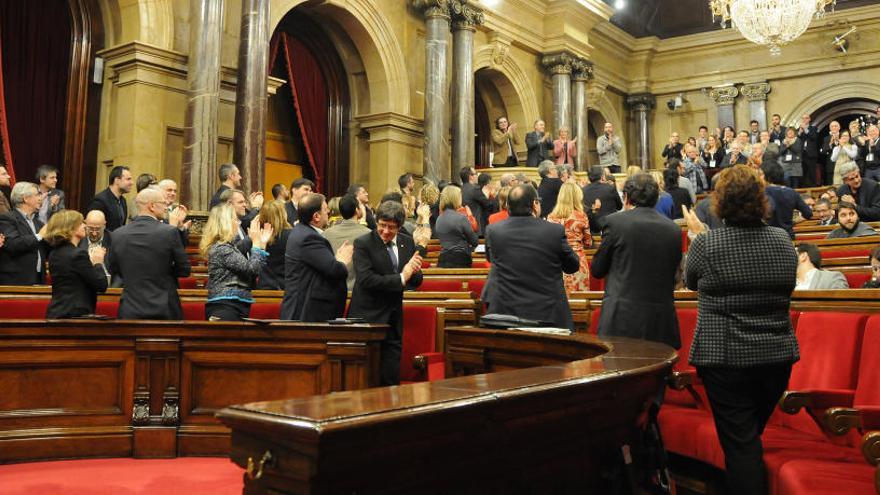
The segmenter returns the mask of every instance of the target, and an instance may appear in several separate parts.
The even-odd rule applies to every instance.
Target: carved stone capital
[[[727,86],[711,88],[703,92],[717,104],[715,105],[733,105],[736,97],[739,95],[739,91],[736,87],[731,85],[732,86]]]
[[[560,74],[571,74],[573,69],[573,64],[578,60],[575,56],[568,52],[560,52],[543,56],[541,62],[544,67],[551,75]]]
[[[647,93],[636,94],[628,95],[625,102],[631,109],[639,111],[647,111],[656,107],[656,98],[653,94]]]
[[[605,86],[597,84],[594,81],[588,84],[586,92],[588,101],[590,105],[599,100],[603,98],[606,88]]]
[[[750,101],[765,101],[768,99],[768,95],[771,90],[769,83],[765,82],[760,82],[758,83],[751,83],[742,85],[739,90],[742,95],[746,97]]]
[[[512,38],[497,32],[491,33],[489,42],[492,47],[492,63],[495,68],[500,67],[503,65],[509,53],[512,42]]]
[[[411,0],[412,7],[422,13],[426,19],[438,17],[448,19],[450,18],[450,9],[448,0]]]
[[[577,58],[572,64],[572,77],[573,81],[588,81],[593,79],[593,64],[592,62],[582,58]]]
[[[449,6],[451,14],[453,30],[469,30],[474,31],[477,25],[483,24],[485,19],[483,10],[477,7],[465,0],[465,1],[452,1]]]

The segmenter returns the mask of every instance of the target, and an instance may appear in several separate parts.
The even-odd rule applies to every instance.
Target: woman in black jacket
[[[52,319],[76,317],[95,313],[97,294],[105,292],[108,285],[108,273],[103,264],[106,250],[100,247],[87,250],[78,247],[79,243],[86,235],[82,215],[74,210],[63,210],[50,217],[45,238],[46,242],[53,248],[48,257],[49,270],[52,280],[52,298],[47,310],[46,319]]]
[[[265,249],[268,253],[267,263],[261,270],[256,288],[270,290],[284,290],[285,276],[285,254],[288,237],[293,229],[287,216],[284,202],[272,201],[264,204],[261,209],[257,220],[259,225],[271,224],[273,232]]]
[[[728,493],[745,494],[767,493],[767,477],[763,459],[761,434],[780,397],[786,389],[793,364],[800,358],[789,311],[792,292],[796,284],[797,255],[788,233],[782,229],[764,224],[769,207],[764,185],[756,170],[744,165],[737,165],[721,171],[713,197],[715,214],[726,223],[722,228],[707,230],[691,211],[686,214],[689,231],[697,234],[689,248],[685,276],[687,288],[698,292],[698,323],[688,359],[703,381],[711,407],[720,443],[725,454]]]
[[[665,191],[672,196],[673,202],[673,220],[683,218],[682,207],[684,205],[689,209],[693,207],[693,202],[688,190],[679,186],[678,183],[680,175],[676,169],[672,168],[666,168],[663,172]]]

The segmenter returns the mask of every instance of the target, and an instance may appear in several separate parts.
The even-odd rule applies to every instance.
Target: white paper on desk
[[[523,327],[521,328],[512,328],[512,330],[524,331],[529,332],[545,334],[558,335],[571,335],[571,331],[565,328],[543,327]]]
[[[485,253],[486,249],[485,245],[483,244],[478,244],[474,250],[475,253]]]

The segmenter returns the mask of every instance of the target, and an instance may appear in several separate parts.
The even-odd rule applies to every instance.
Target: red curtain
[[[5,107],[5,100],[3,86],[2,53],[2,33],[0,33],[0,145],[0,163],[3,163],[8,173],[11,177],[11,184],[15,184],[15,175],[9,140],[8,128],[8,124]]]
[[[287,70],[288,80],[291,90],[296,118],[302,135],[308,161],[313,174],[318,191],[323,191],[327,165],[329,122],[329,107],[326,82],[317,60],[309,49],[295,37],[280,31],[272,40],[271,52],[272,56],[271,63],[273,67],[278,55],[282,56]]]
[[[64,155],[65,124],[67,109],[67,87],[70,68],[71,40],[71,23],[67,0],[38,0],[16,1],[2,0],[0,4],[0,39],[2,83],[2,92],[4,115],[0,115],[1,126],[8,133],[2,136],[4,153],[11,152],[19,180],[34,181],[35,170],[44,163],[62,170]]]

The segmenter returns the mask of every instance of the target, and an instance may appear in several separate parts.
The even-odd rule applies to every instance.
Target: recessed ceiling
[[[713,20],[709,6],[709,0],[623,0],[624,4],[623,9],[616,10],[610,22],[636,37],[655,36],[661,38],[666,38],[720,29],[718,23]],[[878,0],[838,0],[835,10],[840,10],[865,5],[876,4]],[[620,0],[603,0],[613,8]]]

